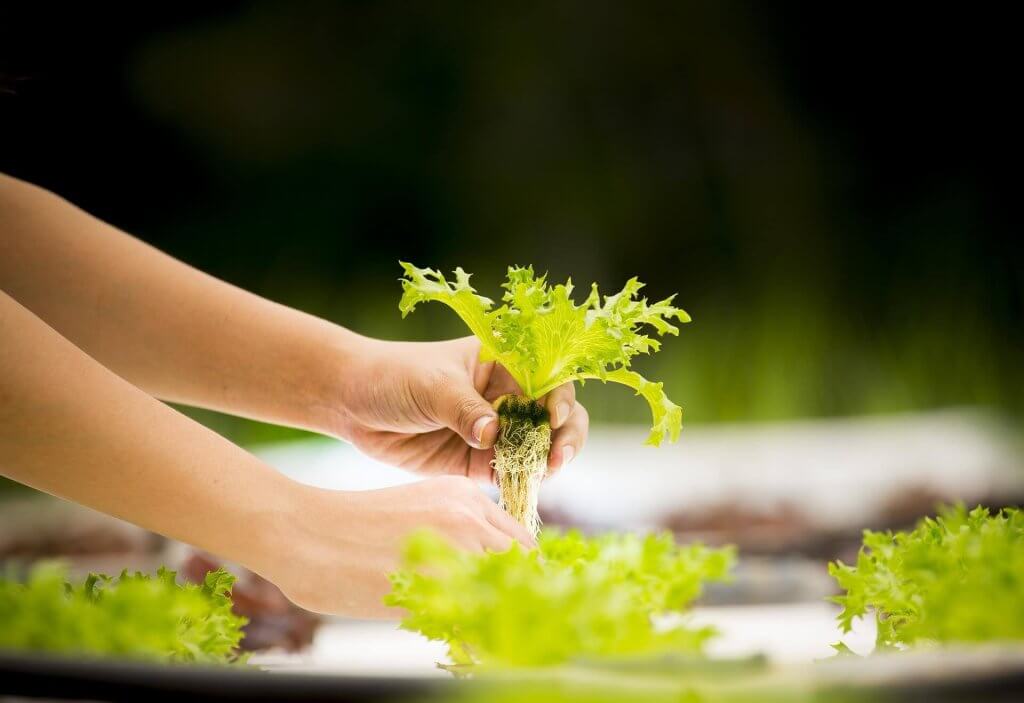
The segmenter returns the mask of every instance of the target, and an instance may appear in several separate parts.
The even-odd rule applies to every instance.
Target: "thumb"
[[[435,386],[432,404],[436,420],[459,434],[470,446],[481,449],[489,448],[495,441],[498,429],[497,414],[490,404],[470,384],[456,381],[449,378],[447,382]]]

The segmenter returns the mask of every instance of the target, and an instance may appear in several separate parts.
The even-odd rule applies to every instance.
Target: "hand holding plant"
[[[312,611],[361,617],[396,618],[401,614],[381,603],[389,588],[387,575],[398,567],[407,536],[421,528],[429,529],[465,553],[505,552],[516,542],[528,548],[535,544],[531,536],[494,503],[470,478],[455,476],[441,476],[414,483],[370,491],[337,491],[301,486],[287,499],[288,511],[279,519],[280,533],[276,538],[286,548],[268,552],[260,571],[298,605]]]
[[[551,286],[544,275],[537,277],[531,267],[509,267],[500,306],[478,293],[470,284],[470,274],[457,267],[451,282],[441,272],[401,262],[405,275],[402,281],[403,293],[399,306],[404,318],[422,302],[435,301],[451,307],[478,339],[480,362],[498,362],[514,380],[518,391],[509,391],[498,401],[499,423],[493,466],[498,482],[502,506],[535,536],[539,530],[537,504],[540,484],[554,455],[564,452],[557,436],[551,434],[563,418],[551,414],[549,405],[541,401],[557,389],[576,381],[594,379],[626,385],[647,401],[653,418],[648,444],[659,445],[666,437],[675,442],[681,429],[682,409],[670,401],[659,382],[651,382],[630,368],[632,357],[659,351],[661,342],[647,334],[652,330],[659,335],[678,334],[678,328],[670,321],[689,322],[689,314],[672,305],[673,296],[653,303],[638,295],[644,284],[632,277],[617,294],[601,296],[595,283],[581,305],[574,302],[572,280]]]
[[[494,443],[498,433],[498,414],[490,403],[503,395],[521,392],[516,381],[499,363],[481,360],[480,343],[474,336],[441,342],[411,343],[362,339],[349,364],[341,397],[341,407],[329,431],[352,442],[362,452],[384,462],[426,475],[458,475],[488,482],[493,480]],[[588,414],[576,400],[572,383],[555,386],[542,400],[552,417],[554,451],[549,458],[548,466],[553,472],[580,453],[587,436]]]

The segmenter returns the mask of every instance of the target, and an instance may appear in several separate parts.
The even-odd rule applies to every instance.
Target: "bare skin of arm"
[[[317,318],[261,298],[201,272],[95,218],[48,191],[6,176],[0,176],[0,284],[7,293],[30,309],[78,347],[139,388],[162,399],[308,429],[320,429],[312,419],[316,404],[330,392],[314,385],[334,381],[314,374],[324,350],[329,348],[341,366],[359,336]]]
[[[430,527],[467,550],[506,549],[514,538],[528,544],[531,538],[468,479],[449,475],[398,488],[364,492],[326,491],[295,483],[223,438],[154,399],[92,359],[8,295],[0,294],[0,473],[41,490],[64,497],[242,563],[277,584],[294,601],[312,610],[363,616],[394,616],[380,602],[387,589],[385,574],[394,567],[403,537],[416,527]]]
[[[517,388],[503,368],[477,362],[478,343],[472,338],[435,343],[396,343],[366,338],[329,322],[267,300],[201,272],[108,225],[44,189],[0,174],[0,288],[110,370],[157,398],[342,437],[376,458],[430,475],[450,473],[488,480],[497,418],[487,402]],[[554,471],[581,451],[589,421],[570,383],[551,392],[546,400],[555,430],[549,464]]]

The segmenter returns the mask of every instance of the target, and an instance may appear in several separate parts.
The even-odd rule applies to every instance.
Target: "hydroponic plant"
[[[853,620],[873,610],[877,623],[876,651],[900,649],[917,645],[968,642],[1024,640],[1024,512],[1009,507],[994,514],[980,506],[968,513],[962,505],[944,510],[938,517],[922,519],[911,532],[864,532],[863,543],[855,567],[836,561],[828,569],[845,593],[832,599],[844,607],[838,618],[843,632],[850,632]],[[841,652],[850,651],[841,643],[835,647]]]
[[[602,297],[594,283],[582,305],[574,303],[572,279],[563,284],[549,285],[545,276],[536,277],[532,267],[509,267],[501,305],[495,308],[492,300],[477,294],[469,281],[470,275],[458,267],[451,282],[441,272],[401,262],[405,274],[402,280],[403,294],[399,306],[404,318],[422,301],[439,301],[451,307],[480,341],[482,360],[499,362],[519,385],[523,396],[505,396],[495,401],[499,416],[499,431],[493,464],[499,485],[501,506],[535,535],[540,527],[536,508],[540,482],[545,473],[552,434],[546,410],[536,401],[563,383],[593,379],[626,385],[649,402],[653,423],[646,443],[658,446],[666,437],[675,442],[680,432],[682,412],[665,394],[661,383],[651,382],[629,367],[634,356],[658,351],[661,343],[646,332],[677,335],[679,330],[670,320],[689,322],[688,313],[672,305],[673,296],[652,304],[637,295],[644,285],[632,277],[618,293]]]
[[[402,627],[446,643],[455,672],[478,667],[546,667],[580,659],[673,653],[697,654],[715,631],[709,627],[688,627],[685,622],[659,626],[658,616],[681,613],[701,594],[704,582],[725,580],[734,561],[733,548],[711,549],[698,544],[678,546],[670,535],[608,535],[589,539],[576,532],[563,534],[547,531],[540,536],[538,549],[526,551],[517,545],[503,553],[472,554],[456,549],[432,533],[420,533],[409,539],[402,568],[391,576],[393,589],[384,602],[408,611]]]
[[[235,662],[238,658],[238,647],[246,619],[233,613],[230,595],[235,576],[222,569],[208,572],[202,584],[176,584],[175,572],[162,568],[154,576],[124,571],[116,578],[91,573],[81,584],[70,584],[64,567],[50,563],[35,566],[25,582],[9,579],[0,580],[0,649],[27,650],[165,661],[216,664]]]

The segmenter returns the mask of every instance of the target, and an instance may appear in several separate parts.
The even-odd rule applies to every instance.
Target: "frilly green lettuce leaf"
[[[92,656],[113,656],[162,661],[206,663],[230,663],[239,661],[238,649],[246,619],[233,613],[230,595],[235,576],[222,569],[208,573],[203,584],[177,584],[175,572],[162,568],[154,576],[125,570],[117,578],[93,573],[78,585],[68,582],[66,568],[58,564],[44,562],[34,567],[25,582],[0,578],[0,649],[28,650]]]
[[[541,534],[538,549],[527,551],[516,545],[502,553],[473,554],[455,548],[433,533],[419,532],[408,541],[401,569],[390,576],[393,588],[384,602],[407,611],[402,627],[448,644],[450,660],[457,668],[480,667],[554,666],[576,659],[671,653],[697,654],[715,631],[705,627],[691,627],[683,621],[667,627],[654,621],[656,616],[684,612],[701,593],[705,582],[726,580],[735,558],[732,548],[710,549],[698,544],[677,545],[670,534],[651,535],[611,534],[588,539],[578,532],[561,533],[546,531]]]
[[[490,310],[493,303],[490,299],[477,295],[469,282],[470,275],[458,267],[455,271],[456,281],[451,283],[438,271],[430,269],[421,269],[404,262],[400,262],[405,272],[405,278],[401,279],[403,291],[399,306],[403,318],[413,311],[419,303],[429,301],[441,302],[452,308],[469,328],[481,341],[483,352],[492,358],[497,349],[495,345]]]
[[[1024,640],[1024,517],[1024,512],[1009,507],[991,515],[988,509],[980,506],[969,512],[960,506],[944,510],[937,518],[923,518],[912,531],[894,532],[864,531],[863,545],[853,566],[837,561],[828,566],[843,593],[830,599],[842,606],[838,619],[842,632],[849,632],[854,620],[874,610],[877,626],[876,650],[908,647],[921,643],[941,643]]]
[[[402,279],[403,293],[399,306],[404,317],[423,301],[438,301],[451,307],[481,342],[481,358],[499,362],[515,379],[526,396],[537,399],[565,382],[597,379],[626,385],[645,398],[652,412],[652,429],[647,442],[658,446],[666,437],[675,442],[681,429],[682,411],[664,393],[661,383],[651,382],[629,368],[634,356],[659,351],[661,342],[647,333],[678,335],[679,329],[672,321],[690,322],[688,313],[672,305],[673,296],[653,303],[638,295],[644,284],[632,277],[618,293],[602,297],[594,283],[587,298],[578,306],[571,297],[574,289],[571,279],[563,284],[550,285],[544,276],[536,277],[532,267],[509,267],[500,307],[495,308],[492,300],[477,294],[469,282],[470,275],[457,267],[454,282],[447,280],[441,272],[401,262],[405,275]]]

